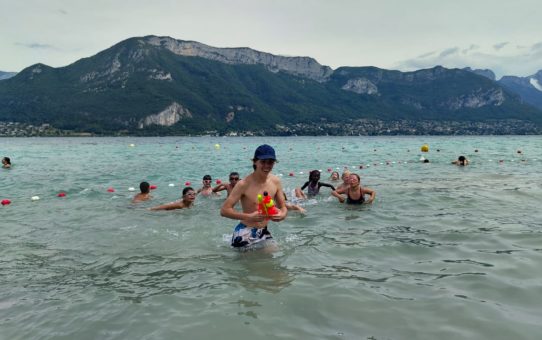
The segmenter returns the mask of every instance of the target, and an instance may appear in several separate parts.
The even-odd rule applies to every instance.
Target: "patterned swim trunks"
[[[266,240],[272,239],[272,236],[268,230],[267,226],[263,228],[251,228],[240,222],[235,228],[232,236],[231,245],[236,248],[247,248],[260,243]]]

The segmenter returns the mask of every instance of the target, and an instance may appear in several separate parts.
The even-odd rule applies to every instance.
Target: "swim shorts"
[[[266,240],[272,239],[271,235],[267,228],[267,226],[263,228],[251,228],[240,222],[235,228],[232,236],[231,245],[236,248],[239,248],[252,246]]]

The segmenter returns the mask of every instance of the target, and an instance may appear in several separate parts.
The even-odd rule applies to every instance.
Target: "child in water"
[[[203,186],[202,188],[198,189],[196,194],[200,194],[203,196],[211,196],[213,193],[213,189],[211,185],[212,181],[212,177],[209,175],[205,175],[202,180]]]
[[[312,170],[309,175],[309,180],[300,188],[296,188],[295,191],[296,197],[299,198],[306,199],[307,197],[303,191],[306,188],[308,188],[308,196],[313,197],[318,194],[321,187],[329,187],[333,192],[335,189],[333,185],[321,182],[320,181],[320,170]]]

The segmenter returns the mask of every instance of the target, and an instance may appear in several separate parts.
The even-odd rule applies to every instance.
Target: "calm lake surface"
[[[13,169],[0,169],[0,199],[10,199],[12,204],[0,207],[0,339],[463,339],[540,339],[542,332],[542,136],[501,136],[497,137],[399,137],[179,138],[0,138],[0,156],[11,156]],[[148,207],[177,200],[186,181],[198,188],[205,173],[226,183],[231,170],[249,175],[254,148],[263,143],[274,145],[279,161],[273,172],[280,176],[287,192],[304,183],[311,169],[322,169],[322,181],[329,182],[328,170],[347,167],[361,175],[363,184],[378,192],[374,205],[352,208],[331,199],[325,187],[318,198],[305,203],[306,216],[291,211],[285,221],[269,225],[280,250],[272,255],[259,252],[238,253],[230,248],[228,241],[236,222],[218,215],[225,193],[219,198],[198,197],[193,209],[178,211],[148,211]],[[151,201],[132,205],[130,188],[145,180],[157,186]],[[451,166],[450,162],[463,154],[472,161],[468,167]],[[431,151],[422,154],[419,147],[427,142]],[[419,161],[421,155],[431,160],[427,165]],[[64,191],[67,197],[55,196]]]

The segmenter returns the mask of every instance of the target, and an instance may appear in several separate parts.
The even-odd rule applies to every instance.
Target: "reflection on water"
[[[272,293],[277,293],[292,284],[295,278],[281,263],[281,259],[276,254],[270,253],[266,253],[259,251],[248,252],[240,253],[234,264],[237,266],[229,266],[227,269],[231,277],[231,282],[237,282],[247,290],[252,291],[263,290]]]

